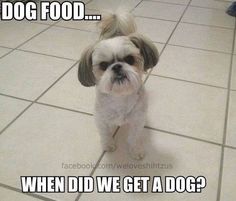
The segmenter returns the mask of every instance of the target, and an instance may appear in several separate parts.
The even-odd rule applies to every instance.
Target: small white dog
[[[148,39],[141,35],[136,33],[136,26],[134,22],[133,17],[127,14],[110,14],[99,23],[101,29],[100,40],[83,52],[80,62],[78,72],[78,77],[82,85],[89,87],[96,85],[96,94],[95,117],[96,123],[101,136],[101,141],[105,151],[114,151],[116,147],[113,135],[114,128],[128,123],[129,129],[128,143],[129,145],[129,151],[132,157],[136,159],[142,159],[144,156],[143,137],[143,128],[145,123],[146,109],[147,108],[145,92],[142,83],[142,74],[148,69],[153,67],[157,64],[159,55],[155,45]]]

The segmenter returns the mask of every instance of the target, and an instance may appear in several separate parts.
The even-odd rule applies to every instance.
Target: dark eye
[[[125,57],[124,60],[124,61],[130,65],[133,65],[135,61],[134,57],[131,55],[129,55]]]
[[[105,71],[108,67],[109,65],[109,63],[107,62],[101,62],[99,65],[101,70]]]

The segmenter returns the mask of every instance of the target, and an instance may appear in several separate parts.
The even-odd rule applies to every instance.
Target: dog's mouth
[[[128,78],[127,75],[123,73],[120,73],[116,75],[115,76],[113,79],[112,83],[116,83],[121,84],[125,81],[129,79]]]

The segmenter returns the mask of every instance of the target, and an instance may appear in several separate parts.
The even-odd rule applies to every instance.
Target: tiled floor
[[[235,18],[225,15],[225,9],[230,5],[230,1],[217,0],[86,0],[87,13],[99,13],[105,10],[114,10],[122,7],[133,12],[140,32],[150,37],[156,44],[161,54],[160,62],[150,73],[145,84],[149,97],[149,107],[145,129],[147,144],[147,154],[143,161],[134,161],[127,154],[127,148],[124,142],[127,133],[125,128],[119,129],[115,137],[118,142],[118,149],[112,153],[103,153],[99,141],[99,137],[93,119],[93,107],[95,95],[94,88],[86,88],[80,85],[77,79],[77,66],[81,51],[98,37],[94,22],[51,21],[43,22],[0,22],[0,200],[6,201],[51,200],[63,201],[124,200],[194,201],[198,200],[217,201],[236,201],[236,167],[236,61]],[[207,180],[207,187],[199,194],[178,193],[168,194],[101,194],[96,193],[86,194],[69,193],[61,194],[22,194],[20,188],[20,175],[59,175],[64,176],[107,175],[179,176],[195,176],[204,175]],[[141,165],[154,163],[159,165],[154,168],[111,168],[103,168],[107,164],[120,165]],[[81,168],[69,169],[65,166],[69,164],[87,165],[87,168]],[[96,162],[98,167],[94,168]]]

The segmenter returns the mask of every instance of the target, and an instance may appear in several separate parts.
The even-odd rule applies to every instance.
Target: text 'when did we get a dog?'
[[[34,2],[29,2],[25,3],[18,1],[13,3],[11,2],[2,2],[4,1],[0,2],[1,6],[1,11],[0,20],[4,21],[15,20],[19,21],[24,20],[32,21],[39,20],[45,21],[50,19],[51,20],[56,21],[61,19],[66,21],[71,20],[77,20],[100,21],[101,19],[101,15],[97,14],[92,14],[86,15],[85,12],[85,4],[82,2],[78,1],[68,2],[70,1],[65,1],[62,3],[55,1],[52,2],[48,1],[41,1],[38,5]]]
[[[122,191],[126,193],[148,193],[149,191],[153,193],[181,193],[185,192],[190,193],[201,193],[206,186],[206,178],[202,176],[196,177],[190,176],[186,177],[180,176],[176,177],[170,176],[166,176],[163,181],[160,176],[156,176],[152,178],[148,176],[127,176],[123,178],[119,176],[98,176],[95,178],[91,176],[82,176],[78,177],[74,176],[69,176],[66,178],[63,176],[39,176],[31,177],[21,176],[21,187],[23,193],[66,193],[64,192],[73,193],[91,193],[95,191],[99,193],[119,193]]]

